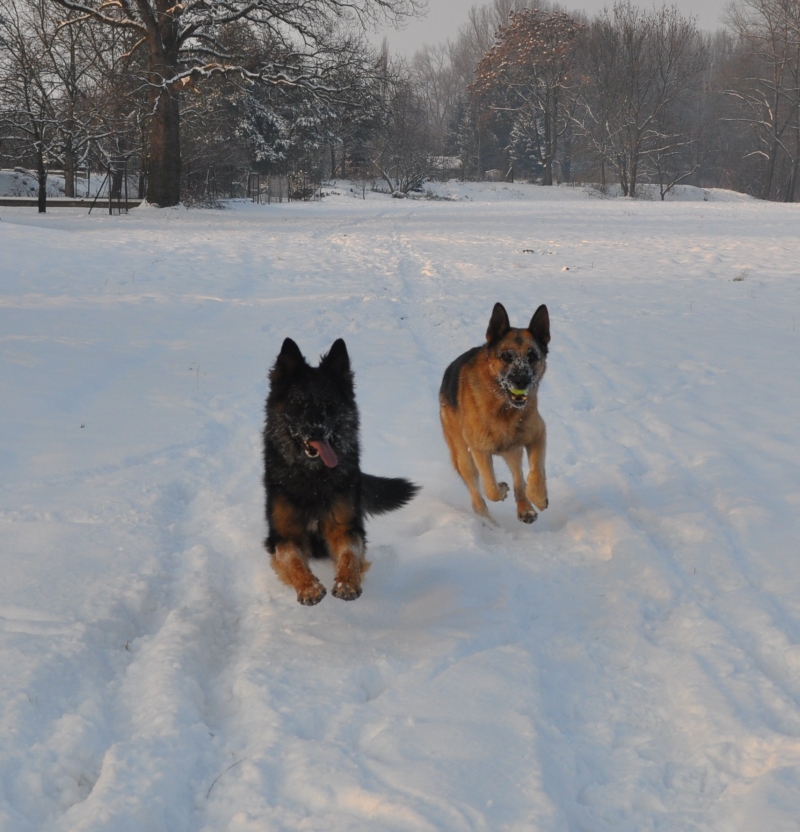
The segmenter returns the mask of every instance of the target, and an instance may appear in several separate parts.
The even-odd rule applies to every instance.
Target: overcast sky
[[[476,0],[428,0],[428,14],[420,20],[412,20],[401,30],[387,29],[378,34],[377,41],[385,34],[389,42],[391,53],[405,52],[408,56],[424,44],[436,44],[454,38],[458,29],[467,19],[469,9],[476,4]],[[730,0],[671,0],[667,5],[675,5],[687,16],[694,16],[700,29],[715,30],[721,26],[720,18]],[[591,16],[606,6],[613,6],[613,0],[563,0],[560,4],[569,9],[582,10]],[[636,4],[646,8],[651,5],[647,0],[639,0]]]

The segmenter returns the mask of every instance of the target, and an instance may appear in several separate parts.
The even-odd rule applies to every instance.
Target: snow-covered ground
[[[341,182],[321,203],[235,204],[227,211],[141,208],[119,218],[70,208],[39,217],[32,209],[0,209],[0,331],[2,394],[0,417],[0,831],[5,832],[230,832],[363,830],[587,832],[796,832],[800,815],[800,279],[800,205],[768,204],[726,193],[686,191],[673,201],[606,199],[580,188],[457,184],[437,186],[441,200],[356,199]],[[343,335],[356,371],[365,471],[412,478],[425,487],[410,507],[369,523],[371,567],[361,600],[302,607],[272,573],[265,553],[260,445],[267,370],[287,334],[313,359]],[[532,527],[519,523],[509,502],[491,507],[500,528],[487,528],[471,513],[466,489],[451,468],[438,423],[437,389],[446,364],[483,338],[492,306],[499,299],[522,326],[542,301],[550,307],[553,341],[539,407],[547,423],[550,506]]]

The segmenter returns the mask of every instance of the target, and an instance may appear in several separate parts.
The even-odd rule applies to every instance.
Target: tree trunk
[[[795,123],[794,127],[795,133],[795,145],[793,157],[791,163],[789,181],[785,201],[789,203],[794,202],[798,178],[798,174],[800,171],[800,124],[797,123],[799,116],[795,116]],[[800,109],[799,103],[796,112]]]
[[[122,198],[123,170],[122,164],[115,160],[110,163],[109,173],[110,181],[109,183],[111,199],[119,200]]]
[[[796,154],[791,164],[789,181],[785,200],[788,204],[794,202],[799,170],[798,159]]]
[[[640,154],[640,144],[638,138],[631,148],[628,173],[629,191],[628,195],[632,198],[636,198],[636,190],[638,175],[638,165]]]
[[[550,97],[548,96],[546,103],[544,114],[544,153],[542,179],[542,186],[552,186],[553,182],[552,171],[553,163],[555,156],[555,146],[556,142],[553,133],[555,129],[555,115],[551,120],[550,105]]]
[[[170,207],[180,203],[181,164],[179,103],[177,95],[162,88],[154,107],[150,138],[148,168],[148,201],[160,207]]]
[[[772,144],[767,160],[764,182],[762,188],[761,199],[768,200],[771,193],[775,167],[775,163],[779,146],[776,139]]]
[[[178,53],[177,46],[171,49],[163,45],[150,54],[150,72],[152,115],[149,148],[147,201],[160,207],[170,207],[180,203],[181,169],[180,124],[179,93],[166,85],[162,85],[165,80],[174,78],[178,71]]]
[[[47,171],[45,167],[43,153],[39,149],[36,154],[37,168],[38,190],[38,213],[46,213],[47,194],[46,190],[47,182]]]
[[[64,152],[64,195],[71,198],[75,198],[75,181],[74,158],[74,154],[70,140],[68,142]]]

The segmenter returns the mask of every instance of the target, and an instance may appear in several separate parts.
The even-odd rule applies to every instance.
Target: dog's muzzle
[[[516,407],[524,407],[527,402],[528,394],[528,388],[517,388],[509,385],[506,389],[507,389],[508,394],[511,404]]]

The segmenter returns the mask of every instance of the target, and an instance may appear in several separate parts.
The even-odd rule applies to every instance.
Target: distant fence
[[[46,207],[87,207],[91,210],[98,205],[108,208],[110,214],[124,213],[140,204],[141,199],[135,197],[136,175],[131,175],[126,160],[113,160],[101,170],[82,168],[74,170],[72,180],[76,196],[64,196],[68,177],[65,171],[57,169],[47,170]],[[7,207],[38,207],[38,181],[34,173],[21,167],[0,171],[0,185],[7,195],[0,196],[0,205]]]
[[[291,173],[269,174],[234,166],[212,166],[200,167],[187,165],[183,180],[182,197],[187,203],[211,201],[222,199],[247,199],[257,204],[267,204],[291,201],[308,201],[320,199],[322,179],[302,171]]]
[[[63,200],[91,200],[98,195],[108,197],[109,189],[114,190],[114,185],[109,186],[107,178],[109,165],[76,168],[72,173],[74,195],[66,195],[67,172],[58,168],[48,168],[47,173],[47,182],[46,191],[48,201],[55,198],[62,200],[59,204],[64,205]],[[36,198],[38,191],[38,179],[36,173],[23,167],[0,170],[0,198]],[[111,166],[115,169],[119,166],[122,172],[116,177],[117,193],[121,195],[127,190],[129,199],[140,199],[144,196],[139,191],[138,182],[141,174],[127,162],[112,162]],[[127,176],[127,182],[123,183],[119,176]],[[12,204],[22,204],[18,201]]]
[[[263,175],[257,172],[250,172],[248,176],[245,197],[258,204],[269,204],[273,202],[294,201],[318,201],[321,197],[321,180],[310,177],[304,173],[280,175]]]
[[[104,197],[104,203],[107,202],[109,215],[127,213],[129,209],[129,178],[127,161],[124,159],[113,161],[106,165],[106,172],[89,210],[90,215],[100,199]]]
[[[53,197],[47,196],[47,209],[56,208],[91,208],[96,201],[94,198],[81,198]],[[38,207],[38,197],[23,197],[13,196],[11,197],[0,197],[0,207]],[[130,198],[125,201],[121,201],[120,207],[126,211],[140,205],[143,200],[136,198]],[[104,200],[103,205],[107,204]]]

